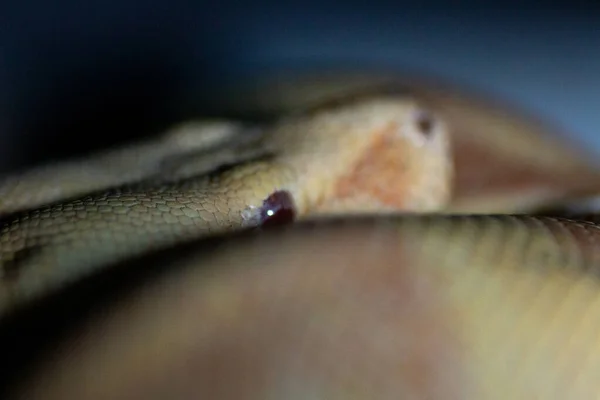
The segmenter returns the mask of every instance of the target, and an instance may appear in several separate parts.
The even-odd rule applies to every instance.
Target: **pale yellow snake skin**
[[[24,376],[7,374],[8,398],[53,399],[600,399],[600,231],[596,223],[556,217],[512,216],[447,216],[451,212],[516,211],[553,203],[560,196],[594,192],[600,175],[590,164],[550,143],[545,144],[566,167],[558,174],[547,173],[550,163],[541,157],[521,199],[509,187],[494,197],[468,192],[480,184],[467,185],[458,158],[469,148],[456,129],[485,126],[486,110],[475,110],[469,126],[449,110],[456,96],[436,107],[425,95],[395,94],[358,97],[304,111],[292,106],[272,123],[257,124],[220,120],[184,125],[148,142],[10,176],[0,183],[0,339],[8,350],[18,331],[34,335],[46,322],[18,329],[20,318],[39,303],[51,304],[55,295],[103,273],[116,273],[115,282],[124,281],[127,269],[152,278],[110,295],[116,302],[96,308],[84,322],[72,326]],[[80,294],[114,284],[108,279],[86,286]],[[567,172],[585,179],[585,185],[565,184]],[[291,222],[291,215],[300,222],[284,227],[260,226],[270,221]],[[46,321],[60,325],[60,315],[48,313]],[[19,362],[19,354],[4,361],[7,368]],[[73,295],[63,310],[84,299]],[[492,155],[508,151],[494,143]],[[514,159],[534,160],[525,152]]]

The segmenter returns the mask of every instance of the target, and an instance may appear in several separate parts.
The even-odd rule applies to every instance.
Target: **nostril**
[[[417,129],[419,133],[428,138],[433,135],[436,127],[436,119],[433,114],[427,111],[421,110],[416,113],[415,121]]]

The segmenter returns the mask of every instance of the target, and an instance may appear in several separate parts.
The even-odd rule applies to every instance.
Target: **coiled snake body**
[[[217,121],[183,125],[152,141],[8,177],[0,185],[0,309],[8,334],[20,314],[62,292],[110,271],[139,270],[153,278],[122,292],[116,304],[99,306],[33,369],[11,393],[15,398],[74,399],[188,398],[233,399],[335,399],[600,398],[600,248],[600,231],[592,219],[561,216],[535,216],[522,214],[573,195],[595,192],[600,174],[584,160],[544,139],[538,150],[544,155],[516,151],[511,156],[523,163],[506,164],[505,172],[493,171],[494,154],[507,154],[501,139],[486,149],[460,137],[460,129],[485,126],[510,134],[520,127],[495,125],[489,110],[477,110],[472,103],[461,107],[473,113],[457,120],[457,103],[423,90],[420,95],[383,94],[352,98],[326,106],[287,112],[273,123],[253,126],[241,122]],[[486,190],[485,174],[501,191]],[[561,164],[550,169],[548,159]]]

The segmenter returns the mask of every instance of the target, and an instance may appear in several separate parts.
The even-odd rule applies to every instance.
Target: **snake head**
[[[309,114],[286,118],[271,130],[272,143],[281,151],[277,161],[294,172],[295,181],[282,188],[292,193],[298,209],[299,217],[318,214],[403,211],[435,211],[443,208],[450,199],[453,170],[447,128],[441,119],[405,96],[377,96],[323,108]]]

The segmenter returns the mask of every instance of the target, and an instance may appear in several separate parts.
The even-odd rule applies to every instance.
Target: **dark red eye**
[[[262,226],[267,226],[282,225],[291,223],[294,221],[296,214],[295,208],[291,194],[286,191],[276,191],[270,195],[267,199],[264,200],[262,207],[260,211],[261,223]]]

